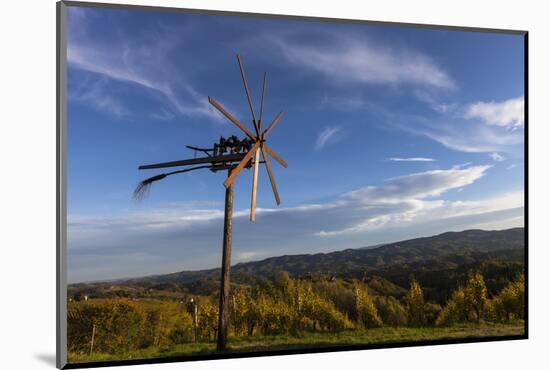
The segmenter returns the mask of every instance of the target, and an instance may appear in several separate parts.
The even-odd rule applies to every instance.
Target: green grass
[[[334,333],[305,333],[300,336],[284,335],[229,337],[229,352],[277,351],[282,350],[342,346],[424,341],[450,339],[457,339],[520,335],[524,334],[524,325],[522,321],[513,323],[503,324],[486,323],[478,324],[463,324],[440,328],[428,327],[413,328],[403,327],[394,328],[388,327],[366,330],[357,330]],[[215,353],[215,343],[211,342],[192,343],[161,349],[153,347],[119,354],[113,354],[95,353],[91,356],[83,354],[69,353],[69,363],[101,361],[110,361],[134,359],[144,359],[164,357],[203,355]]]

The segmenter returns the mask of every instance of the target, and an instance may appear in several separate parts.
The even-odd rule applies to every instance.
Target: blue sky
[[[137,171],[138,165],[193,157],[185,145],[210,146],[222,135],[243,134],[207,102],[210,94],[251,129],[251,121],[235,55],[241,53],[254,102],[259,103],[263,71],[268,72],[264,121],[271,121],[280,110],[286,113],[269,138],[270,146],[289,163],[288,169],[272,164],[283,204],[276,206],[265,169],[260,172],[257,220],[252,226],[248,219],[252,172],[244,170],[236,181],[233,256],[234,263],[278,255],[332,251],[469,228],[500,229],[523,225],[524,81],[523,36],[514,35],[328,22],[68,7],[68,270],[70,282],[96,280],[215,267],[220,264],[225,174],[205,170],[171,177],[153,185],[149,197],[139,204],[131,198],[137,182],[162,171]]]

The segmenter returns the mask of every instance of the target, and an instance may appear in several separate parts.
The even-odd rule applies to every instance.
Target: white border
[[[55,247],[56,243],[55,200],[56,177],[55,134],[55,0],[29,0],[24,2],[5,2],[0,25],[2,44],[2,144],[0,150],[2,164],[0,201],[2,212],[1,244],[4,254],[2,270],[2,329],[3,367],[37,369],[55,367]],[[546,355],[550,330],[549,320],[548,269],[550,244],[547,221],[549,179],[548,166],[549,113],[546,90],[549,82],[548,67],[550,63],[550,24],[544,2],[518,2],[485,0],[437,1],[429,0],[368,2],[349,0],[333,2],[282,0],[265,2],[245,0],[220,1],[208,0],[179,1],[175,0],[129,1],[117,3],[281,14],[494,28],[524,29],[530,31],[530,117],[530,204],[529,208],[530,236],[530,340],[522,341],[469,344],[274,357],[138,366],[131,369],[251,369],[312,368],[325,369],[356,368],[459,369],[496,368],[500,369],[543,368],[548,363]]]

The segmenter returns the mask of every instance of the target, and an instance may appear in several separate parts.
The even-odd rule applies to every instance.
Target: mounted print
[[[518,339],[527,339],[527,222],[526,204],[527,144],[527,32],[121,5],[63,2],[58,4],[58,368],[135,364]]]

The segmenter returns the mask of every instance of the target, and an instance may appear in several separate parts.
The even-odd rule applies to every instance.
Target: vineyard
[[[232,286],[229,317],[229,351],[250,351],[358,344],[362,344],[523,334],[524,304],[524,281],[522,273],[506,283],[497,291],[488,291],[483,274],[471,272],[443,304],[427,301],[422,286],[411,276],[408,291],[382,279],[361,280],[326,277],[311,279],[293,279],[284,271],[278,273],[274,279],[260,284]],[[72,299],[68,306],[68,339],[69,361],[76,362],[214,353],[217,331],[218,307],[216,294],[204,295],[180,295],[171,293],[154,297]]]

